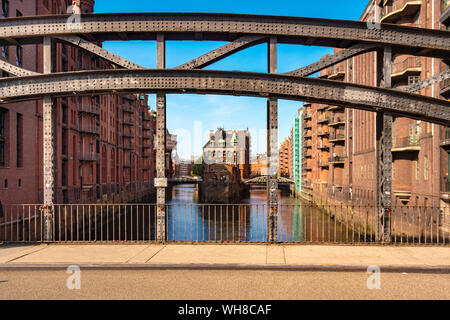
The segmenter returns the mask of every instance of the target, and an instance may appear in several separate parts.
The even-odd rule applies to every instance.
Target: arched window
[[[107,153],[106,148],[107,147],[103,146],[102,151],[102,182],[105,183],[107,182]]]
[[[115,153],[114,149],[111,149],[111,160],[110,158],[111,164],[111,181],[115,182]]]

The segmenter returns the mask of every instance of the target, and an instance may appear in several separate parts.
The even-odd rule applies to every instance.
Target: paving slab
[[[13,261],[14,264],[38,264],[42,263],[49,264],[86,264],[125,263],[142,252],[149,245],[123,245],[125,246],[115,245],[48,245],[45,249],[35,252]]]
[[[361,246],[286,246],[284,248],[287,265],[345,265],[360,266],[379,265],[400,266],[405,264],[404,259],[399,258],[396,254],[398,248],[373,247]],[[414,265],[414,260],[409,262]]]
[[[152,264],[249,264],[266,264],[266,245],[169,245],[165,247],[148,262]]]
[[[153,245],[149,245],[140,252],[135,256],[128,260],[127,263],[134,264],[144,264],[151,260],[157,253],[165,247],[164,245],[160,244],[151,244]]]
[[[0,263],[8,263],[8,262],[19,258],[37,251],[44,249],[47,245],[3,245],[1,246],[0,247]]]
[[[450,266],[450,247],[406,247],[401,249],[407,252],[411,259],[425,265],[430,266]]]
[[[280,245],[268,245],[267,248],[267,264],[269,264],[282,265],[286,263],[285,258],[284,247]]]

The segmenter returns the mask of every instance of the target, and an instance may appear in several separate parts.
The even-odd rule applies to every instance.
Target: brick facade
[[[324,106],[317,104],[306,104],[303,120],[306,145],[303,150],[303,172],[305,192],[319,202],[338,203],[361,205],[374,205],[376,192],[375,113],[361,110],[345,109],[334,106]],[[443,199],[448,199],[450,190],[448,181],[449,159],[448,155],[449,149],[448,130],[442,126],[400,117],[394,117],[393,128],[393,206],[409,205],[428,206],[447,206]],[[381,22],[435,29],[448,29],[448,21],[439,21],[448,7],[448,1],[438,0],[407,1],[403,0],[393,1],[385,1],[381,16]],[[439,59],[401,55],[394,55],[392,67],[392,87],[398,88],[434,76],[449,67]],[[377,54],[373,52],[360,55],[322,71],[320,76],[328,79],[377,86]],[[420,94],[437,98],[448,99],[449,80],[422,90]],[[374,11],[372,5],[376,1],[370,1],[360,20],[367,21],[373,18]]]
[[[156,114],[149,112],[147,96],[136,94],[110,95],[59,98],[53,100],[56,117],[56,164],[57,186],[55,203],[127,202],[152,193],[155,174],[155,162],[154,139],[156,131]],[[3,137],[0,136],[0,148],[3,141],[3,154],[4,162],[0,161],[0,200],[2,204],[25,203],[39,203],[43,202],[42,187],[43,183],[42,126],[42,101],[29,101],[18,103],[1,105],[0,110],[0,120],[4,119]],[[84,70],[107,69],[112,67],[110,63],[74,47],[53,42],[53,72]],[[28,16],[66,13],[71,1],[57,0],[38,0],[28,1],[11,0],[3,2],[4,16],[12,17],[18,15]],[[2,49],[3,58],[26,69],[39,72],[43,71],[42,59],[43,54],[41,45],[24,45],[21,49],[13,45]],[[93,13],[94,0],[81,0],[80,6],[83,13]]]

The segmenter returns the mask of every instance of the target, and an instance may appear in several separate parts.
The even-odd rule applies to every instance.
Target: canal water
[[[167,237],[169,241],[201,241],[224,242],[265,242],[267,237],[266,189],[261,187],[252,187],[249,197],[242,200],[240,205],[215,205],[201,204],[198,200],[198,193],[195,185],[179,185],[173,187],[171,197],[168,203]],[[317,208],[316,208],[279,190],[278,240],[282,242],[350,242],[353,236],[351,230]]]

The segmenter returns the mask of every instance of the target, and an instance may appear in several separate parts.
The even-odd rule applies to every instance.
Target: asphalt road
[[[226,300],[243,299],[271,300],[284,299],[290,300],[315,299],[450,299],[450,274],[419,274],[381,273],[381,290],[367,290],[368,274],[355,272],[304,272],[298,271],[206,270],[81,270],[81,290],[69,290],[66,285],[69,275],[64,270],[24,271],[0,271],[0,299],[62,299],[67,300],[90,299],[188,299],[192,300],[203,299],[222,299]]]

